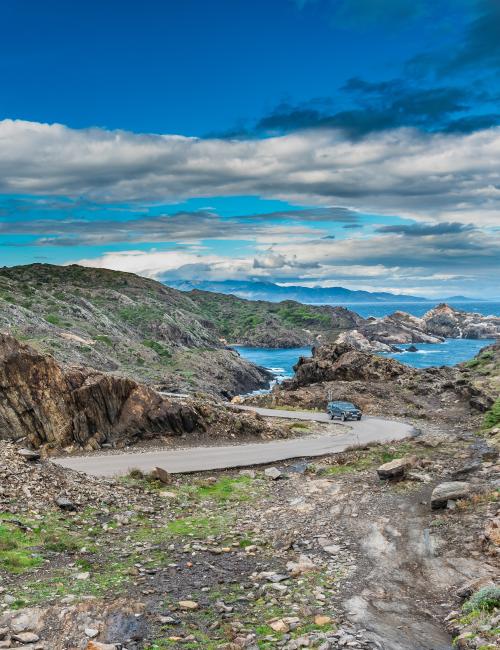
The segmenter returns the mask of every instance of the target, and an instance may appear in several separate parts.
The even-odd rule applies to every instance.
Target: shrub
[[[500,607],[500,587],[494,586],[486,586],[477,591],[463,606],[463,610],[465,613],[469,613],[475,610],[484,611],[490,611],[497,607]]]
[[[485,415],[484,422],[484,426],[487,428],[494,427],[500,423],[500,398],[495,401],[492,407]]]

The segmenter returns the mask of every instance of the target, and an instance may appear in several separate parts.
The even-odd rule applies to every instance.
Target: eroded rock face
[[[382,381],[392,379],[415,371],[402,363],[366,352],[362,352],[354,349],[346,343],[331,345],[325,345],[318,348],[314,348],[312,357],[301,357],[294,368],[295,376],[291,381],[286,383],[287,387],[295,388],[321,382],[342,381]]]
[[[121,437],[148,437],[160,432],[172,435],[204,429],[204,422],[199,413],[190,405],[177,403],[162,398],[154,391],[127,378],[118,377],[83,368],[71,368],[65,371],[50,355],[43,355],[6,334],[0,334],[0,439],[17,439],[27,436],[33,446],[38,447],[46,443],[61,447],[77,443],[83,446],[90,444],[97,447],[106,439]]]
[[[106,442],[116,447],[131,444],[140,439],[191,434],[223,438],[232,437],[272,438],[286,436],[286,430],[275,424],[270,424],[255,414],[234,412],[220,403],[199,399],[180,401],[164,397],[148,386],[140,384],[129,378],[104,373],[85,367],[62,367],[52,356],[42,354],[7,334],[0,334],[0,439],[13,440],[25,438],[36,448],[45,446],[56,449],[76,446],[96,450]]]

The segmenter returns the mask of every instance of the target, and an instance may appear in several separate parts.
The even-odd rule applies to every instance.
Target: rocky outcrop
[[[344,400],[354,402],[366,413],[385,416],[389,415],[447,421],[459,424],[475,417],[477,421],[483,417],[483,412],[490,408],[496,398],[494,384],[477,382],[473,369],[468,366],[417,369],[388,358],[357,350],[345,343],[322,346],[314,349],[312,357],[300,359],[295,368],[294,378],[274,388],[270,395],[256,397],[252,401],[267,406],[283,406],[325,410],[328,399]],[[486,349],[487,359],[490,352]]]
[[[349,331],[343,332],[336,338],[336,343],[342,344],[346,344],[355,349],[364,352],[388,352],[397,351],[397,348],[393,345],[388,344],[380,341],[370,340],[361,332],[355,329]]]
[[[439,343],[445,338],[485,339],[500,337],[500,317],[492,316],[485,316],[481,314],[465,312],[444,304],[440,304],[427,312],[421,318],[399,311],[379,319],[368,319],[358,328],[359,334],[367,340],[373,342],[380,342],[385,344],[424,343]],[[355,337],[351,341],[358,349],[367,349],[356,343]]]
[[[98,448],[104,443],[130,443],[138,439],[206,432],[209,427],[216,432],[225,426],[231,425],[236,433],[258,434],[266,425],[230,412],[222,407],[194,401],[184,402],[164,398],[151,388],[124,377],[116,376],[81,367],[62,368],[52,356],[43,354],[5,334],[0,334],[0,439],[15,440],[27,437],[32,446],[37,448],[46,445],[57,448],[75,445],[88,448]]]
[[[416,371],[397,361],[368,353],[359,351],[344,343],[344,344],[327,345],[317,348],[313,348],[313,357],[301,357],[299,361],[294,368],[295,372],[294,378],[287,383],[288,387],[293,388],[321,382],[344,381],[385,381],[392,380],[403,375],[412,374]]]

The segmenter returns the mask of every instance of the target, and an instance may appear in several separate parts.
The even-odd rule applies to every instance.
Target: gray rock
[[[69,499],[68,498],[63,496],[58,496],[60,497],[56,497],[55,502],[57,506],[63,510],[68,511],[75,511],[76,509],[76,505]]]
[[[459,481],[454,481],[452,482],[447,482],[439,484],[433,491],[431,497],[431,505],[432,509],[446,508],[449,501],[454,501],[467,498],[470,496],[470,486],[468,483]]]
[[[388,479],[401,478],[409,468],[415,464],[416,459],[413,457],[404,457],[391,461],[380,466],[376,471],[381,479]]]
[[[22,448],[17,451],[18,455],[24,458],[25,460],[30,461],[36,461],[40,459],[40,453],[37,451],[25,448]]]
[[[271,468],[266,468],[264,471],[265,476],[274,480],[275,480],[283,476],[282,472],[277,468],[275,467],[269,467]]]

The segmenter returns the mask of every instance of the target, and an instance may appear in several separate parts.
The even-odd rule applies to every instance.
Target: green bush
[[[489,428],[494,427],[500,423],[500,398],[496,400],[496,401],[492,407],[485,415],[484,422],[484,427]]]
[[[159,342],[152,339],[143,339],[143,345],[151,349],[158,354],[161,358],[170,358],[171,354],[169,350]]]
[[[486,586],[477,591],[463,606],[462,610],[466,613],[469,613],[473,611],[490,611],[500,606],[500,587],[494,586]]]
[[[59,316],[55,314],[47,314],[49,315],[45,316],[45,320],[51,324],[58,326],[62,326],[62,322]]]

